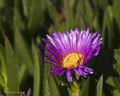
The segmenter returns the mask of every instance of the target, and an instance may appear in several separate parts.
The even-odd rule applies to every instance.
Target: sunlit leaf
[[[4,90],[6,86],[4,85],[6,85],[3,77],[0,75],[0,90],[3,91]]]
[[[5,51],[4,47],[0,44],[0,54],[1,66],[1,73],[4,78],[5,82],[6,84],[7,82],[7,77],[6,64],[6,60]]]

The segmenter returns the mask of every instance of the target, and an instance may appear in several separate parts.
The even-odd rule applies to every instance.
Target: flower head
[[[47,59],[51,62],[45,62],[50,64],[49,66],[53,68],[49,71],[55,73],[52,75],[56,76],[63,75],[65,73],[67,74],[67,78],[70,83],[72,80],[72,72],[76,72],[79,76],[84,76],[85,78],[88,74],[92,74],[94,70],[86,66],[86,63],[94,57],[94,56],[98,55],[99,51],[101,47],[100,46],[102,42],[102,38],[100,38],[100,34],[96,33],[98,32],[91,34],[93,33],[89,33],[89,29],[86,31],[81,30],[81,32],[77,29],[73,30],[75,31],[71,30],[69,34],[69,32],[64,33],[58,32],[58,35],[55,30],[52,34],[52,37],[48,35],[46,35],[48,40],[44,39],[42,40],[46,43],[47,47],[45,49],[52,55],[46,54],[45,54],[42,56],[49,58]]]

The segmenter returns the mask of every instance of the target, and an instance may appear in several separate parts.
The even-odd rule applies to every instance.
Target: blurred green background
[[[30,96],[29,93],[32,96],[120,96],[120,47],[119,49],[120,41],[120,0],[0,0],[0,95],[7,96]],[[48,71],[46,67],[47,64],[43,63],[46,59],[39,55],[44,51],[40,49],[40,45],[45,45],[41,39],[46,38],[46,34],[52,35],[53,30],[64,32],[74,30],[74,28],[78,28],[79,30],[84,29],[90,28],[90,32],[96,32],[100,33],[103,39],[102,47],[99,55],[86,64],[94,69],[94,74],[89,76],[86,78],[80,77],[74,73],[74,78],[75,78],[74,82],[68,83],[66,80],[66,75],[62,77],[53,77]]]

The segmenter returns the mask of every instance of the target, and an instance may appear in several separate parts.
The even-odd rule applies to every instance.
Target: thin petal
[[[70,69],[68,69],[67,72],[66,71],[68,81],[71,82],[72,80],[72,70]]]

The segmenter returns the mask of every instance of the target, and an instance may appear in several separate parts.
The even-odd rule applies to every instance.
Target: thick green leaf
[[[8,83],[7,81],[8,85],[7,84],[8,88],[8,91],[6,91],[7,95],[7,96],[11,96],[13,94],[15,96],[19,96],[18,91],[19,93],[19,83],[18,74],[18,70],[17,66],[15,62],[13,50],[11,45],[7,37],[5,37],[5,45],[6,59],[7,64],[6,65],[7,69]]]
[[[120,83],[118,79],[119,78],[113,77],[110,76],[106,81],[106,83],[107,83],[120,91]]]
[[[4,4],[5,17],[7,22],[11,27],[12,25],[13,20],[12,13],[13,9],[12,9],[14,1],[15,0],[10,1],[12,0],[3,0]]]
[[[34,87],[33,96],[40,96],[40,91],[41,93],[40,88],[40,67],[39,56],[38,47],[37,49],[35,45],[32,41],[32,48],[34,59],[34,65],[35,63],[34,68],[34,86],[33,84]]]
[[[102,96],[103,84],[103,76],[102,74],[98,82],[96,90],[96,96]]]
[[[45,9],[48,3],[46,0],[41,0],[41,5],[42,11],[45,11]]]
[[[30,0],[22,0],[23,10],[25,17],[28,18],[29,16],[30,3]]]
[[[67,88],[69,96],[72,96],[72,93],[70,89],[68,88],[70,87]]]
[[[1,74],[0,76],[0,89],[1,91],[5,89],[6,85],[3,77],[2,76]]]
[[[70,85],[72,93],[78,93],[79,95],[79,88],[78,84],[74,81],[70,83]]]
[[[120,7],[120,0],[113,0],[113,13],[119,29],[120,30],[120,22],[119,22],[120,21],[120,10],[119,10],[119,7]],[[120,32],[120,31],[119,32]]]
[[[93,12],[92,8],[90,4],[90,1],[88,0],[84,0],[85,4],[85,16],[84,14],[86,25],[89,29],[90,28],[91,31],[93,24],[92,26],[93,22]]]
[[[103,45],[108,48],[109,48],[109,50],[114,46],[112,46],[114,33],[113,29],[114,31],[113,24],[113,16],[112,7],[110,6],[108,6],[104,14],[103,24],[102,31],[102,37],[104,38],[103,41]],[[107,33],[106,29],[107,27],[108,31]]]
[[[50,76],[48,81],[49,85],[50,90],[49,88],[51,96],[61,96],[60,91],[58,85],[58,83],[56,82],[54,77],[52,76]]]
[[[0,10],[4,5],[4,4],[3,0],[0,0]]]
[[[35,30],[40,24],[40,20],[43,20],[41,19],[42,15],[42,11],[41,4],[42,6],[41,0],[31,0],[30,11],[29,17],[28,28],[30,30]]]
[[[90,28],[92,28],[93,20],[93,11],[91,6],[89,0],[78,0],[77,8],[76,11],[77,9],[76,16],[76,25],[79,29],[79,25],[81,29],[87,29],[85,27],[92,29]]]
[[[0,10],[0,30],[2,30],[2,19],[1,12],[1,8]]]
[[[71,7],[73,8],[74,5],[76,0],[69,0],[70,6]]]
[[[120,49],[116,49],[114,50],[115,52],[115,57],[116,59],[119,63],[120,65]]]
[[[42,88],[42,95],[46,94],[44,93],[49,91],[48,88],[49,84],[48,86],[49,82],[48,81],[49,74],[48,67],[47,68],[48,64],[46,63],[44,63],[43,66],[43,72],[42,70],[43,74],[43,81],[41,85],[43,85]],[[44,62],[47,61],[48,61],[47,58],[44,58]],[[46,52],[45,50],[45,54],[48,54],[47,50]]]
[[[81,92],[80,91],[80,96],[89,96],[89,85],[90,77],[88,77],[88,78],[84,84],[84,85]]]
[[[52,2],[48,2],[48,6],[47,4],[49,15],[50,13],[50,16],[55,23],[59,22],[58,21],[58,19],[59,15],[55,6]]]
[[[74,27],[74,21],[72,9],[70,7],[69,1],[68,0],[64,0],[65,7],[66,13],[66,20],[67,26],[67,30],[73,29]]]
[[[17,8],[14,8],[14,26],[20,28],[18,29],[24,30],[25,28],[24,22],[22,21],[21,16]],[[26,1],[27,0],[25,0],[25,1]]]
[[[63,21],[63,23],[51,25],[51,26],[48,31],[49,31],[49,33],[50,35],[53,31],[54,29],[57,33],[58,31],[62,32],[66,32],[65,23]]]
[[[0,53],[1,65],[1,73],[4,78],[5,83],[7,83],[7,78],[6,65],[6,60],[5,51],[4,47],[0,44]]]
[[[45,83],[44,87],[45,85],[45,91],[44,96],[50,96],[49,87],[48,83],[48,79],[46,79]]]
[[[94,28],[97,32],[101,33],[101,28],[97,17],[96,15],[93,21],[93,24]]]
[[[113,66],[116,71],[117,71],[120,77],[120,49],[115,49],[114,52],[115,50],[115,55],[114,56],[117,61],[114,65],[115,66]]]
[[[113,67],[114,67],[114,68],[118,73],[120,77],[120,63],[118,62],[116,62]]]
[[[80,30],[82,29],[85,30],[86,28],[85,22],[83,16],[85,13],[83,12],[85,12],[84,8],[83,4],[84,6],[83,0],[78,0],[77,7],[76,11],[77,9],[76,13],[75,24],[77,26],[74,26]]]
[[[14,52],[17,52],[17,55],[18,53],[21,58],[19,58],[26,66],[26,67],[28,71],[32,76],[33,72],[33,61],[30,50],[26,43],[19,30],[17,29],[19,28],[15,28],[15,49],[16,51]]]
[[[97,1],[100,7],[100,8],[104,10],[107,6],[108,4],[108,0],[99,0]]]
[[[114,90],[113,92],[113,96],[120,96],[120,91],[118,90]]]
[[[20,66],[18,73],[19,75],[19,84],[22,84],[22,82],[24,79],[26,75],[27,71],[27,69],[24,63]]]
[[[76,7],[77,5],[76,10],[76,17],[78,17],[80,13],[83,15],[85,14],[84,4],[84,0],[78,0],[77,4]]]

